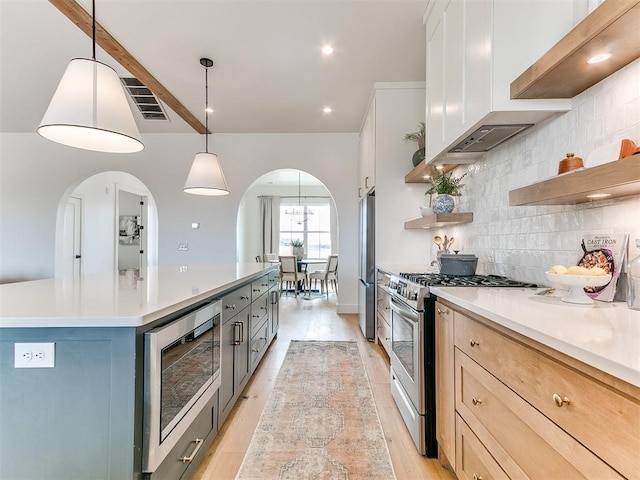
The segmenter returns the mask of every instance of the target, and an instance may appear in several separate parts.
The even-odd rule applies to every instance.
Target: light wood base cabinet
[[[455,460],[456,475],[461,479],[513,478],[536,479],[640,479],[640,389],[472,313],[441,300],[438,304],[436,317],[437,363],[436,386],[438,390],[437,423],[439,447],[449,461]],[[454,388],[448,383],[451,376],[451,359],[447,356],[454,351]],[[452,421],[455,426],[455,447],[448,443]],[[446,406],[453,391],[455,398],[455,407]]]

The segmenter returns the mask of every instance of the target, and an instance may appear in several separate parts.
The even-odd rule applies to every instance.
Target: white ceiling
[[[421,81],[425,76],[425,35],[422,18],[427,0],[96,0],[96,18],[131,54],[196,116],[204,121],[204,69],[199,62],[200,57],[210,57],[216,64],[209,70],[210,102],[215,111],[209,118],[210,131],[227,133],[318,133],[359,131],[374,82]],[[35,130],[70,59],[76,57],[91,57],[91,40],[46,0],[0,0],[0,132],[31,132]],[[170,122],[144,120],[135,111],[141,133],[194,132],[175,112],[168,110]],[[99,49],[97,59],[112,66],[122,74],[128,73]],[[332,44],[336,52],[330,57],[323,56],[319,50],[326,43]],[[332,106],[333,114],[322,114],[323,106]],[[90,11],[91,1],[81,0],[81,4]]]

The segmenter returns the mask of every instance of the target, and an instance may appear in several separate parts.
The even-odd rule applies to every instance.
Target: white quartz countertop
[[[227,264],[200,264],[177,266],[150,267],[137,278],[132,271],[122,275],[118,272],[38,280],[0,285],[0,328],[55,327],[138,327],[200,301],[214,296],[279,267],[275,265],[256,263],[231,263]]]
[[[561,352],[634,385],[640,387],[640,311],[629,310],[624,302],[596,302],[591,306],[574,305],[563,302],[559,299],[566,291],[557,290],[551,295],[534,295],[544,289],[515,288],[432,287],[431,292],[441,298]]]

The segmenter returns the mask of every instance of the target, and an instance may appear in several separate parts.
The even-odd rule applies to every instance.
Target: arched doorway
[[[64,276],[86,274],[108,271],[141,270],[150,265],[157,265],[158,255],[158,218],[155,200],[146,186],[134,176],[126,172],[108,171],[79,179],[70,186],[59,201],[56,225],[56,250],[55,276]]]
[[[331,193],[323,183],[314,176],[301,170],[281,169],[264,174],[253,182],[244,193],[239,205],[237,225],[237,258],[239,262],[253,262],[258,255],[262,260],[266,254],[279,255],[292,255],[292,241],[297,240],[303,243],[304,255],[308,258],[326,259],[331,254],[338,254],[338,217],[335,202]],[[306,222],[291,221],[288,214],[299,208],[308,214]]]

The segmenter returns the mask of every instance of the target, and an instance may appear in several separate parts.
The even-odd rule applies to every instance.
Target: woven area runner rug
[[[396,480],[368,379],[356,342],[328,341],[292,341],[284,360],[236,479],[241,480],[289,479],[294,480],[312,479],[317,480]]]

